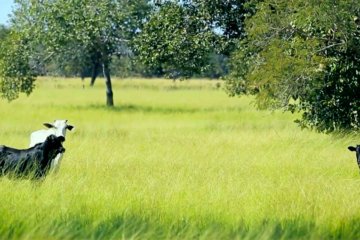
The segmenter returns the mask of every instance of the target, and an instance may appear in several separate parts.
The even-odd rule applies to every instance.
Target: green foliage
[[[35,74],[30,64],[31,59],[28,53],[26,42],[22,39],[21,39],[17,34],[13,33],[8,35],[4,40],[0,42],[0,91],[1,97],[6,99],[10,101],[16,99],[20,93],[30,94],[34,87]]]
[[[11,30],[4,25],[0,24],[0,40],[3,41],[10,32],[10,31]]]
[[[12,57],[2,57],[3,65],[12,66],[12,72],[21,73],[21,78],[7,70],[3,71],[2,81],[5,86],[14,84],[18,87],[3,87],[4,92],[11,88],[8,99],[12,100],[17,97],[19,91],[25,91],[28,95],[33,89],[32,84],[24,84],[25,79],[31,79],[36,75],[44,73],[44,62],[51,60],[62,68],[73,68],[69,71],[81,72],[89,65],[93,65],[94,60],[98,65],[103,66],[103,70],[106,77],[107,104],[112,106],[113,98],[109,68],[113,56],[120,55],[128,53],[128,43],[136,33],[142,24],[147,13],[151,7],[146,0],[127,1],[123,0],[63,0],[55,1],[49,0],[43,1],[17,0],[12,20],[12,31],[19,37],[20,46],[9,46]],[[26,52],[20,58],[17,54],[18,50]],[[32,65],[33,71],[24,68],[24,66]],[[17,42],[9,41],[8,44],[12,45]]]
[[[254,1],[244,1],[240,0],[222,1],[218,0],[214,1],[197,0],[175,1],[164,1],[158,1],[158,8],[155,10],[137,38],[136,45],[137,53],[141,62],[153,69],[158,69],[159,72],[171,77],[183,76],[187,77],[207,71],[214,66],[210,61],[214,60],[213,55],[217,53],[219,58],[228,57],[234,49],[236,41],[244,36],[244,31],[243,22],[246,15],[251,13]]]
[[[211,50],[209,39],[213,37],[213,34],[207,26],[197,18],[192,9],[189,9],[175,3],[168,2],[155,12],[146,24],[137,38],[136,43],[136,51],[141,62],[153,69],[157,69],[169,77],[175,78],[181,76],[191,76],[195,73],[200,72],[205,67],[208,62],[208,56]]]
[[[136,32],[150,7],[147,1],[143,0],[139,0],[128,3],[128,1],[80,0],[43,1],[39,3],[27,0],[17,0],[18,7],[15,12],[13,22],[18,31],[26,35],[35,37],[34,42],[45,45],[54,51],[64,52],[64,49],[74,49],[74,43],[91,52],[96,51],[100,52],[105,59],[114,54],[120,54],[123,47]]]
[[[214,42],[216,50],[227,56],[229,56],[233,51],[238,40],[244,37],[245,33],[244,28],[244,23],[245,17],[253,14],[255,5],[259,0],[230,0],[226,1],[220,0],[215,0],[211,1],[205,0],[185,0],[187,1],[182,1],[185,6],[198,9],[197,10],[198,19],[205,22],[211,29],[217,33],[217,40]]]
[[[360,90],[360,52],[358,48],[360,41],[360,26],[359,22],[360,10],[360,3],[356,1],[350,1],[336,2],[328,0],[320,4],[316,1],[277,1],[267,0],[257,5],[256,14],[247,20],[246,25],[247,37],[241,42],[238,50],[231,60],[232,72],[227,82],[228,92],[232,95],[251,93],[257,95],[257,103],[260,108],[281,108],[290,112],[298,111],[302,112],[302,119],[297,121],[304,127],[312,127],[325,132],[344,129],[360,129],[359,113],[360,105],[358,94]]]

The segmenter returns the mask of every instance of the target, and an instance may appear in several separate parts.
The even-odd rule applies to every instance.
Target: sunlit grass
[[[59,119],[66,119],[77,128],[68,134],[65,146],[67,150],[63,159],[60,172],[56,175],[50,175],[40,184],[25,180],[0,179],[0,238],[54,239],[125,238],[145,239],[150,238],[194,238],[213,239],[224,238],[257,239],[302,238],[309,239],[340,238],[355,239],[360,238],[360,205],[358,200],[360,195],[360,178],[354,155],[346,149],[349,144],[355,144],[358,139],[355,135],[340,138],[300,129],[293,122],[296,116],[279,112],[257,111],[251,104],[251,97],[229,98],[222,89],[220,81],[195,81],[175,82],[167,80],[114,80],[115,108],[105,108],[105,92],[103,79],[99,79],[94,88],[90,88],[77,79],[40,79],[33,94],[10,103],[1,100],[0,143],[19,148],[28,147],[30,132],[42,128],[42,123]]]

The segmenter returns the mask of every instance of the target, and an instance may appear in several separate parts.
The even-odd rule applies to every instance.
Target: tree
[[[215,44],[216,50],[225,56],[229,56],[235,50],[237,41],[245,36],[244,22],[246,17],[253,14],[256,3],[261,0],[214,0],[210,1],[204,0],[187,0],[182,2],[188,7],[197,9],[197,16],[200,21],[206,22],[206,25],[211,29],[217,33],[217,37]]]
[[[113,56],[120,54],[124,46],[127,46],[140,27],[150,7],[147,0],[128,1],[124,0],[60,0],[56,1],[48,0],[41,1],[21,0],[15,0],[16,8],[12,20],[13,27],[27,46],[30,56],[40,62],[44,59],[49,59],[53,57],[58,53],[73,54],[81,50],[102,67],[105,78],[106,88],[106,103],[109,107],[114,105],[112,87],[110,73],[110,64]],[[40,47],[47,53],[46,57],[41,56],[36,56],[36,49]],[[17,81],[14,77],[13,82]]]
[[[203,40],[213,37],[211,31],[191,13],[192,10],[175,3],[168,2],[160,7],[160,9],[153,14],[151,18],[146,24],[137,38],[136,43],[136,52],[140,60],[151,69],[159,69],[158,71],[167,76],[174,78],[181,76],[191,76],[194,72],[198,72],[207,60],[207,56],[210,52],[210,47],[207,41]]]
[[[32,61],[30,54],[29,56],[29,51],[28,46],[24,40],[18,35],[14,33],[11,33],[6,36],[6,38],[0,42],[0,78],[1,76],[0,87],[1,97],[9,100],[10,101],[16,99],[19,95],[19,93],[24,93],[29,95],[34,88],[35,74],[33,70],[28,63]]]
[[[328,132],[345,129],[360,129],[360,100],[359,96],[360,88],[360,51],[358,47],[360,43],[360,3],[356,1],[339,1],[325,0],[320,4],[316,1],[303,1],[267,0],[257,5],[256,14],[246,20],[246,38],[240,42],[238,51],[233,56],[231,60],[231,73],[227,81],[228,92],[232,95],[237,95],[246,93],[255,94],[258,106],[262,108],[280,108],[284,110],[294,112],[299,110],[302,114],[302,118],[297,122],[303,127],[311,127],[321,131]]]
[[[188,77],[206,71],[210,65],[209,60],[213,54],[218,54],[226,58],[231,54],[238,39],[243,37],[243,22],[245,15],[251,13],[252,5],[254,1],[234,0],[227,1],[217,0],[213,1],[199,0],[184,0],[182,1],[157,1],[157,7],[135,41],[135,48],[140,60],[143,64],[164,74],[170,77],[175,77],[183,76]]]

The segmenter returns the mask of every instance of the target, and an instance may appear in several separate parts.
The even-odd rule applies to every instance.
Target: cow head
[[[359,168],[360,168],[360,145],[356,145],[356,147],[350,146],[347,148],[351,151],[355,151],[356,153],[356,157]]]
[[[62,144],[65,140],[66,139],[62,136],[60,136],[56,137],[55,135],[51,135],[47,137],[44,143],[49,153],[50,154],[55,156],[60,153],[64,153],[65,151],[65,149]]]
[[[44,123],[44,126],[48,127],[46,128],[51,128],[55,129],[56,133],[57,132],[59,133],[56,135],[61,135],[65,137],[66,133],[66,129],[67,130],[71,131],[74,127],[74,126],[67,124],[67,121],[69,120],[55,120],[53,124],[48,123]]]

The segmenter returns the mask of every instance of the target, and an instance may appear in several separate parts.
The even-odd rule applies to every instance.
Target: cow
[[[74,126],[67,124],[68,120],[55,120],[53,124],[48,123],[44,123],[44,125],[49,129],[44,129],[33,132],[30,136],[30,147],[32,147],[39,143],[40,143],[44,142],[47,137],[52,134],[56,136],[62,136],[65,138],[66,134],[66,130],[67,130],[71,131],[74,127]],[[64,154],[60,153],[53,159],[51,169],[57,172],[59,168],[61,159],[62,159],[63,155]]]
[[[356,153],[356,155],[357,163],[360,169],[360,145],[356,145],[356,147],[350,146],[347,148],[351,151],[355,151]]]
[[[54,135],[49,135],[43,143],[39,143],[34,146],[27,149],[17,149],[1,145],[0,146],[0,176],[7,175],[17,177],[29,177],[33,179],[38,179],[42,178],[46,176],[50,169],[51,163],[55,156],[60,153],[64,153],[65,149],[62,144],[66,139],[62,136],[58,137]]]

